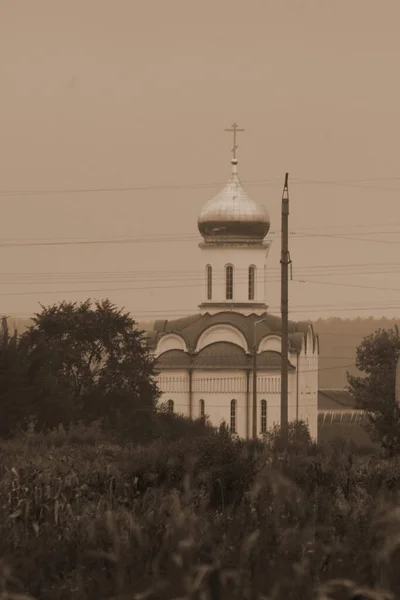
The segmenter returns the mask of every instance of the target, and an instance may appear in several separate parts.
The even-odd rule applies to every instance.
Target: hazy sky
[[[268,302],[271,312],[279,313],[280,203],[285,171],[290,173],[290,244],[294,280],[289,289],[292,318],[315,318],[325,315],[400,315],[400,165],[399,0],[201,0],[138,1],[130,0],[0,0],[0,197],[2,209],[0,244],[0,313],[27,315],[58,300],[108,297],[140,320],[194,312],[202,298],[203,285],[197,217],[202,206],[229,178],[231,137],[223,131],[235,120],[247,130],[239,136],[239,173],[249,195],[268,206],[275,240],[269,257],[270,277]],[[17,194],[8,191],[57,188],[63,190],[137,188],[129,191]],[[130,238],[130,243],[46,245],[20,245],[49,241],[107,240]]]

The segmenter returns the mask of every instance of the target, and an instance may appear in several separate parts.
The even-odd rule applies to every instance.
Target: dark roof
[[[234,344],[226,342],[215,342],[202,349],[198,354],[193,356],[193,366],[199,368],[205,367],[222,368],[228,367],[233,368],[247,368],[249,365],[249,361],[248,356],[242,348]]]
[[[264,351],[257,355],[257,369],[279,370],[280,372],[281,368],[282,358],[280,353],[275,351]],[[295,368],[289,361],[289,371],[295,370]]]
[[[157,358],[157,367],[161,369],[186,369],[190,366],[193,369],[243,369],[248,370],[252,369],[252,357],[247,354],[243,349],[235,344],[227,342],[215,342],[205,347],[198,354],[190,354],[181,350],[170,350],[163,353]],[[258,354],[257,367],[258,370],[281,370],[281,357],[280,353],[272,351],[266,351]],[[289,369],[294,371],[295,367],[291,364],[289,364]]]
[[[245,336],[250,349],[254,344],[254,328],[256,335],[256,344],[266,335],[275,333],[280,335],[281,329],[281,318],[267,313],[246,315],[231,311],[222,311],[215,314],[198,314],[172,320],[158,320],[154,322],[153,333],[149,336],[148,343],[150,348],[154,349],[162,336],[167,333],[177,333],[183,337],[189,349],[193,351],[201,334],[212,325],[221,324],[228,324],[238,329]],[[289,341],[294,351],[300,352],[303,338],[307,333],[310,322],[295,322],[289,321]],[[255,328],[253,324],[261,319],[265,319]],[[317,337],[314,332],[313,339],[314,347],[317,342]]]
[[[157,360],[157,367],[164,368],[187,369],[191,362],[191,356],[189,354],[181,350],[174,349],[165,352],[160,355]]]
[[[349,391],[345,389],[320,389],[318,392],[318,411],[329,411],[336,410],[340,411],[349,410],[357,410],[354,400]]]

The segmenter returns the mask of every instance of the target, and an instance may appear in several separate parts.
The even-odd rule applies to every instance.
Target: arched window
[[[256,269],[254,265],[249,266],[248,275],[248,299],[250,300],[254,300],[255,298],[255,279]]]
[[[236,422],[236,408],[237,402],[234,398],[230,404],[230,432],[233,433],[237,433],[236,428],[237,423]]]
[[[207,288],[207,300],[211,300],[212,298],[212,269],[211,265],[207,265],[206,270],[206,276],[207,280],[206,284]]]
[[[262,401],[261,399],[261,418],[260,422],[261,424],[261,433],[266,433],[267,431],[267,402],[264,398]]]
[[[167,404],[168,408],[168,412],[173,413],[174,411],[174,401],[171,399],[169,399]]]
[[[200,418],[203,419],[205,418],[205,403],[204,399],[200,399],[199,404],[199,406]]]
[[[227,265],[225,271],[226,269],[226,299],[228,300],[232,300],[233,298],[233,266],[231,265]]]

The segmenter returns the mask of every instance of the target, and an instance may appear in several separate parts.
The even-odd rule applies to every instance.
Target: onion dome
[[[232,172],[228,183],[217,195],[205,204],[198,219],[198,228],[205,241],[261,242],[267,234],[270,228],[270,218],[266,208],[250,199],[241,184],[237,171],[237,158],[231,160]]]

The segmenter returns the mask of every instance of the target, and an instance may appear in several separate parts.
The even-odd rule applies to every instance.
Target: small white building
[[[198,227],[203,239],[200,245],[204,267],[204,293],[198,314],[178,319],[156,321],[148,335],[148,342],[151,350],[157,358],[159,388],[162,393],[161,402],[167,402],[170,410],[192,418],[207,415],[213,425],[217,426],[223,421],[242,438],[252,437],[253,375],[253,353],[257,352],[257,431],[260,436],[280,421],[281,319],[267,312],[266,296],[267,284],[266,264],[270,246],[267,236],[270,228],[270,220],[267,210],[250,199],[241,185],[237,171],[237,161],[234,157],[229,181],[219,194],[206,203],[198,219]],[[319,341],[310,322],[289,323],[289,381],[288,408],[289,420],[303,420],[308,423],[311,435],[316,441],[318,421],[318,367]]]

